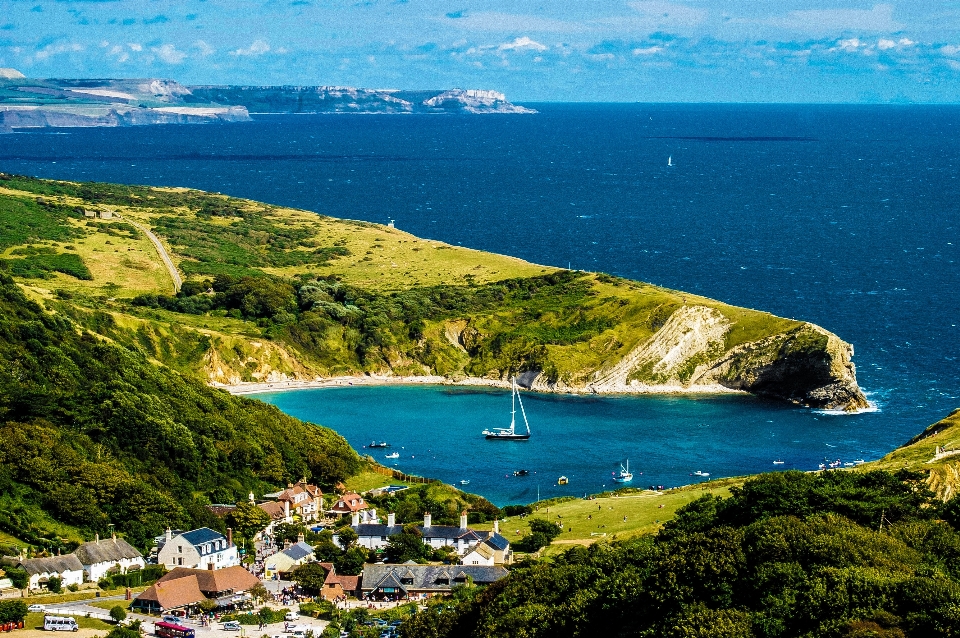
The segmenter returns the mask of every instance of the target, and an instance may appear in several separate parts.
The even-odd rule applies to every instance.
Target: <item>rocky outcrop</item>
[[[691,383],[718,383],[725,387],[783,399],[811,407],[834,410],[854,411],[868,408],[869,404],[858,385],[852,360],[853,347],[833,334],[813,324],[804,324],[793,330],[758,341],[737,346],[715,361],[698,369]]]
[[[87,127],[105,127],[138,126],[165,124],[189,124],[219,122],[234,122],[247,121],[251,118],[244,107],[222,107],[212,108],[178,107],[152,108],[124,107],[93,110],[62,108],[43,108],[5,107],[0,103],[0,128]]]

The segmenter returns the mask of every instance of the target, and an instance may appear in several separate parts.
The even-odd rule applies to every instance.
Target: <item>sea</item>
[[[502,504],[611,489],[610,475],[629,459],[635,487],[670,486],[768,470],[814,469],[823,461],[875,460],[960,406],[960,106],[534,104],[536,115],[269,115],[244,124],[36,130],[0,136],[0,171],[62,179],[192,187],[355,219],[388,223],[417,235],[560,267],[607,272],[819,324],[854,345],[858,379],[876,410],[856,415],[837,415],[748,396],[693,396],[593,397],[523,394],[533,436],[529,442],[485,441],[480,430],[509,423],[510,392],[433,386],[348,387],[258,395],[292,415],[333,427],[361,452],[407,472],[441,479]],[[389,442],[389,450],[366,448],[373,440]],[[379,458],[394,450],[399,459]]]

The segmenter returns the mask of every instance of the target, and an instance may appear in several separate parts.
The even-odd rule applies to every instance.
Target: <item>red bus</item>
[[[171,623],[165,622],[155,622],[155,635],[161,638],[195,638],[195,631],[194,629]]]

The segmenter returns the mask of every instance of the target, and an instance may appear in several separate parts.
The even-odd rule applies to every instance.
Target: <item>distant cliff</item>
[[[321,86],[187,86],[165,79],[29,79],[14,69],[2,68],[0,72],[0,133],[18,128],[55,127],[101,127],[196,123],[241,122],[250,120],[249,113],[436,113],[503,114],[532,113],[536,111],[511,104],[502,93],[486,90],[404,91]]]
[[[243,105],[250,113],[432,113],[509,114],[532,113],[537,111],[509,103],[503,93],[486,90],[407,91],[325,86],[190,86],[193,97],[217,103]]]

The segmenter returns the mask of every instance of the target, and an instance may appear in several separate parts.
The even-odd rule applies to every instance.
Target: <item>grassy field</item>
[[[632,491],[618,495],[609,494],[588,500],[576,499],[559,502],[542,503],[531,517],[511,517],[500,522],[500,533],[513,542],[529,533],[529,518],[541,518],[556,523],[563,523],[563,531],[545,552],[549,554],[561,551],[573,544],[588,544],[601,540],[615,540],[658,531],[663,523],[672,518],[677,509],[708,493],[720,496],[728,496],[732,487],[743,483],[744,478],[718,480],[661,492],[645,490]],[[476,524],[471,527],[482,530],[490,530],[493,524]]]
[[[110,600],[106,601],[99,600],[89,603],[91,606],[107,610],[110,610],[117,606],[121,606],[124,610],[128,610],[133,600]]]
[[[408,485],[410,484],[391,477],[371,471],[365,471],[346,480],[345,485],[346,489],[360,494],[370,490],[391,485]]]
[[[115,625],[97,619],[80,616],[69,616],[75,619],[80,629],[89,629],[109,631]],[[44,613],[29,613],[26,618],[24,624],[24,629],[37,629],[42,630],[44,621]]]

